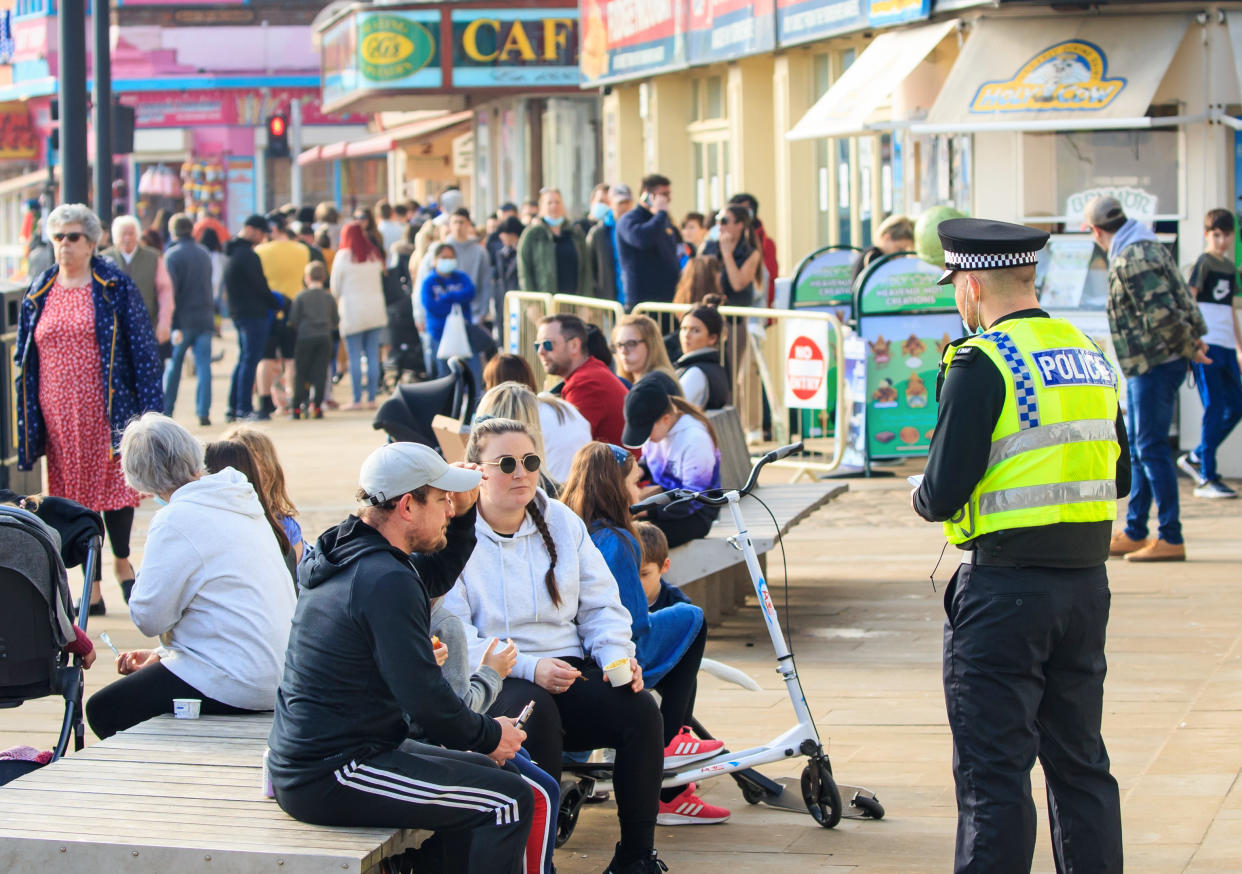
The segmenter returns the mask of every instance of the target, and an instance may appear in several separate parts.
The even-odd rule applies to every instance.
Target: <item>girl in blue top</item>
[[[426,328],[432,340],[432,350],[438,349],[444,330],[445,322],[455,304],[461,305],[463,314],[470,312],[470,304],[476,293],[474,283],[467,274],[457,269],[455,250],[451,244],[443,243],[436,248],[435,269],[425,278],[420,291],[421,302],[426,315]]]
[[[592,441],[577,452],[561,500],[586,523],[591,538],[616,580],[621,600],[631,617],[631,634],[646,683],[660,692],[665,744],[665,770],[717,754],[723,746],[720,741],[694,738],[686,726],[691,720],[696,691],[696,680],[706,644],[706,628],[702,609],[690,603],[678,603],[652,614],[649,610],[649,602],[640,577],[643,556],[628,507],[637,497],[637,484],[641,471],[631,453],[620,447]],[[692,784],[662,790],[656,823],[663,825],[695,824],[725,821],[730,812],[698,800]]]

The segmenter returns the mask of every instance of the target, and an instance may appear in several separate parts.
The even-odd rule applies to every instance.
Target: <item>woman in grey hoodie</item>
[[[580,518],[537,488],[541,459],[524,424],[510,419],[491,419],[476,424],[466,449],[467,459],[484,467],[476,525],[477,544],[457,583],[445,597],[444,606],[464,622],[472,663],[477,663],[490,637],[513,640],[520,653],[489,714],[515,716],[533,699],[535,710],[526,724],[525,748],[541,768],[559,782],[563,752],[616,749],[615,783],[622,837],[607,871],[613,874],[647,874],[661,869],[653,843],[663,764],[663,724],[655,700],[645,692],[630,633],[631,618],[620,600],[617,584]],[[634,673],[633,683],[614,688],[604,676],[603,668],[618,660],[628,660]]]

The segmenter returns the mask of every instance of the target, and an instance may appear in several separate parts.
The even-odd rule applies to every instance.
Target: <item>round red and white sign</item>
[[[786,364],[786,377],[788,386],[793,395],[800,400],[808,401],[824,390],[827,373],[827,366],[824,352],[814,340],[805,336],[798,336],[792,342],[789,349]]]

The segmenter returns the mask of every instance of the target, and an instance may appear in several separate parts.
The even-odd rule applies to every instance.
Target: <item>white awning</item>
[[[977,22],[925,122],[911,125],[912,133],[962,133],[992,130],[1069,130],[1164,126],[1167,122],[1180,123],[1186,119],[1148,118],[1148,108],[1187,30],[1189,15],[1128,15],[1120,16],[1033,18],[985,18]]]
[[[862,134],[874,129],[892,126],[874,118],[878,110],[889,101],[895,91],[957,25],[957,19],[910,29],[883,33],[875,38],[842,75],[786,135],[787,140],[806,140]]]

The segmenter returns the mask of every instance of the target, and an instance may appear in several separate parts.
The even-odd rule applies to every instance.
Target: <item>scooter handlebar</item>
[[[638,513],[652,508],[666,506],[674,502],[694,497],[696,493],[688,489],[676,489],[652,495],[629,507],[631,513]]]

